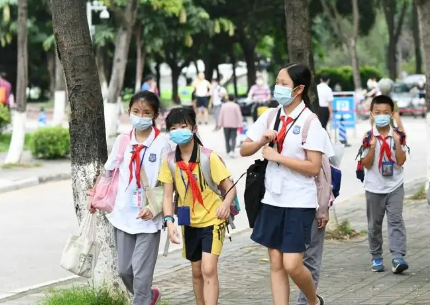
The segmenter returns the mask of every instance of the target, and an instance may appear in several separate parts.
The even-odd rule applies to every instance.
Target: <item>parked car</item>
[[[400,113],[400,115],[409,114],[413,114],[414,106],[412,102],[412,95],[410,91],[410,89],[408,85],[402,82],[403,83],[395,83],[393,87],[392,94],[392,99],[397,103]]]

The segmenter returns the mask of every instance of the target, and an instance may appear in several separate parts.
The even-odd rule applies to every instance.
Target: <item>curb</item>
[[[78,276],[69,276],[71,277],[67,277],[55,280],[42,283],[27,287],[21,288],[6,294],[0,295],[0,303],[3,303],[9,301],[18,299],[27,295],[29,295],[35,293],[40,292],[48,288],[53,287],[60,284],[66,284],[74,282],[80,279]]]
[[[49,174],[40,176],[36,176],[23,179],[21,179],[14,181],[9,184],[4,186],[0,186],[0,194],[12,191],[30,187],[54,181],[59,181],[66,180],[71,178],[71,173],[69,172],[61,172],[63,173]]]

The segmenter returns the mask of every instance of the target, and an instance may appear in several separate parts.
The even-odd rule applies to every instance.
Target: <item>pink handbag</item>
[[[123,161],[124,157],[124,153],[130,141],[130,135],[126,134],[121,134],[119,140],[119,148],[116,157],[116,167],[113,172],[109,177],[104,176],[101,174],[93,189],[88,190],[87,193],[90,197],[91,206],[95,209],[111,213],[115,205],[116,198],[118,186],[119,176],[119,167]]]

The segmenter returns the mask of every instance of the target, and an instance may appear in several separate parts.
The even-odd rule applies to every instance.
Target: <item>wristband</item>
[[[175,221],[173,217],[171,216],[165,216],[163,220],[164,220],[164,226],[167,226],[167,221],[170,221],[168,220],[172,221],[173,224]]]

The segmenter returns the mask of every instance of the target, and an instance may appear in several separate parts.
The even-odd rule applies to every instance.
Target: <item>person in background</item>
[[[248,99],[254,101],[254,104],[252,112],[254,121],[258,120],[258,108],[263,105],[271,101],[271,92],[269,86],[265,85],[263,77],[260,74],[256,79],[256,84],[252,86],[248,94]]]
[[[332,109],[333,93],[332,89],[328,85],[330,80],[328,74],[322,74],[321,77],[321,82],[317,86],[319,105],[319,114],[318,116],[320,120],[322,126],[325,130],[328,123],[332,117]]]
[[[6,80],[6,73],[4,72],[0,72],[0,105],[4,105],[10,108],[11,104],[12,87],[11,83]]]
[[[398,133],[394,131],[390,123],[394,108],[394,103],[390,97],[385,95],[374,97],[371,104],[371,114],[374,119],[375,125],[372,129],[370,146],[363,151],[362,158],[362,163],[366,170],[364,184],[367,207],[368,235],[369,249],[372,257],[371,264],[371,270],[375,272],[381,272],[385,270],[383,263],[383,243],[382,228],[384,216],[387,215],[388,237],[388,243],[392,258],[392,272],[398,274],[408,269],[408,265],[404,259],[407,251],[407,237],[405,224],[403,219],[404,183],[403,167],[406,160],[406,154],[407,148],[406,143],[402,141]],[[364,137],[368,136],[367,132]]]
[[[232,95],[228,95],[228,102],[223,104],[221,107],[218,125],[221,128],[223,128],[225,137],[226,145],[226,152],[230,157],[234,158],[235,154],[234,153],[236,145],[236,139],[238,130],[243,124],[243,118],[240,107],[239,105],[235,103],[235,97]]]
[[[156,94],[158,98],[159,96],[159,90],[156,82],[154,81],[152,81],[152,83],[151,87],[149,91],[150,91]]]
[[[219,129],[220,128],[218,124],[222,103],[226,101],[227,92],[225,88],[220,85],[221,79],[222,81],[222,76],[219,77],[212,80],[212,85],[210,95],[211,93],[210,109],[212,106],[215,122],[215,131]]]
[[[186,81],[186,86],[182,86],[178,89],[178,93],[181,103],[181,105],[186,106],[190,106],[192,105],[193,97],[193,93],[194,89],[192,86],[192,80],[191,78],[187,78]]]
[[[195,90],[196,102],[197,114],[198,124],[202,124],[202,115],[204,116],[204,120],[206,125],[208,124],[209,116],[208,108],[209,106],[209,97],[211,89],[211,84],[205,78],[205,73],[199,73],[198,78],[194,81],[192,86]]]
[[[147,75],[145,78],[144,82],[141,87],[141,90],[144,91],[149,91],[153,92],[154,87],[153,86],[153,76],[151,75]]]

